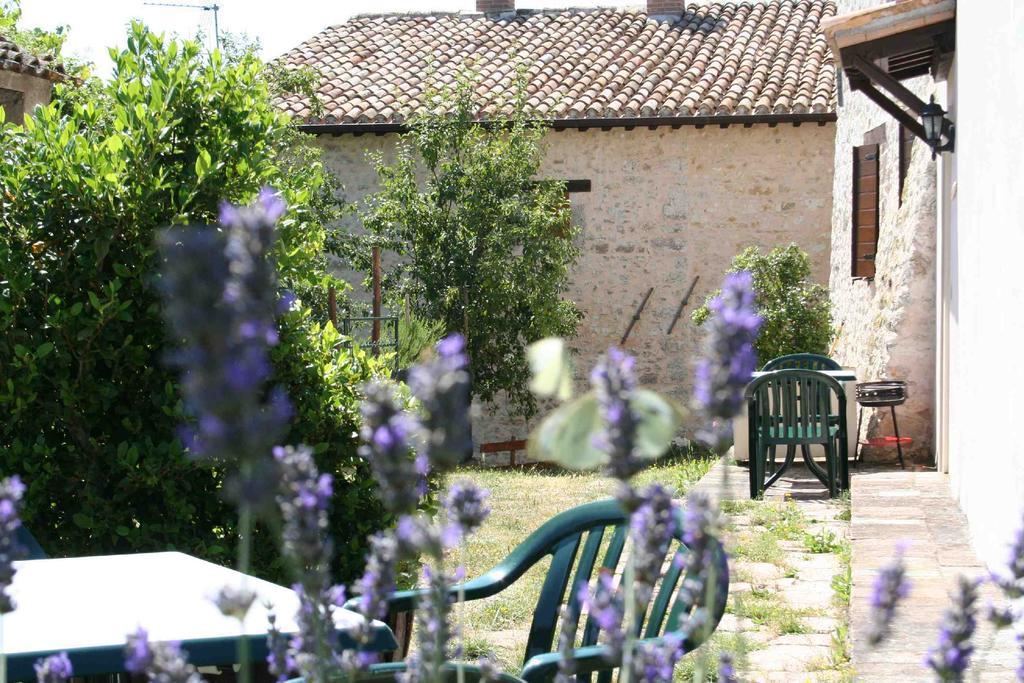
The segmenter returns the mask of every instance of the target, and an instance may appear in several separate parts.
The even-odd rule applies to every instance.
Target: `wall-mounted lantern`
[[[954,127],[945,117],[946,112],[935,101],[934,96],[932,96],[929,103],[925,104],[921,110],[920,117],[926,140],[932,150],[933,160],[938,152],[952,151],[954,146]],[[943,145],[942,140],[944,123],[945,124],[947,141]]]

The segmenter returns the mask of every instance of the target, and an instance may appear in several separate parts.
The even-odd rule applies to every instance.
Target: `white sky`
[[[112,65],[106,50],[109,46],[124,44],[125,28],[132,19],[141,19],[154,31],[191,37],[201,28],[207,33],[212,47],[213,14],[196,9],[146,6],[143,0],[22,0],[22,26],[48,28],[64,25],[71,27],[66,51],[71,55],[92,62],[98,75],[108,75]],[[244,34],[260,40],[264,58],[272,58],[293,47],[328,26],[340,23],[355,14],[385,12],[474,11],[475,0],[152,0],[193,4],[219,4],[218,15],[221,31]],[[563,7],[612,6],[619,4],[643,4],[641,0],[533,0],[517,0],[516,7],[529,9]]]

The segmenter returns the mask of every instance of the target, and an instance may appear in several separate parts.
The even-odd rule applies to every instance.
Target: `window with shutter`
[[[877,250],[879,227],[879,144],[869,144],[855,147],[853,151],[852,270],[852,276],[856,278],[873,278],[875,274],[875,259]]]
[[[565,181],[564,199],[569,208],[570,215],[571,213],[571,206],[570,195],[578,193],[589,193],[591,190],[591,181],[588,179],[571,179]],[[564,237],[570,233],[571,220],[571,214],[568,218],[569,222],[562,229],[561,233]]]

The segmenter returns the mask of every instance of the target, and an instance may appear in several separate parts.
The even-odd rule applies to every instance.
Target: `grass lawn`
[[[610,496],[614,486],[612,481],[598,473],[581,473],[549,468],[503,469],[464,468],[451,475],[451,479],[468,478],[490,491],[491,516],[484,525],[468,542],[462,558],[453,558],[466,566],[468,578],[480,575],[505,558],[513,548],[544,522],[559,512],[581,504]],[[464,643],[467,659],[473,659],[487,652],[495,652],[503,670],[513,672],[520,670],[535,606],[549,561],[544,559],[511,587],[494,597],[464,604]],[[709,470],[715,460],[679,453],[668,456],[636,477],[635,482],[639,487],[654,482],[672,486],[680,493],[685,492]]]

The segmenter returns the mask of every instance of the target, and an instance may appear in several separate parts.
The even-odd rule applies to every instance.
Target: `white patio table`
[[[67,650],[76,676],[122,672],[125,637],[142,625],[154,641],[179,641],[195,666],[236,664],[239,638],[247,637],[252,661],[266,658],[267,604],[271,605],[281,632],[294,633],[298,598],[292,590],[179,552],[151,553],[34,560],[13,563],[17,570],[11,591],[18,608],[2,618],[2,644],[7,655],[9,680],[34,680],[33,662],[42,657]],[[226,585],[238,587],[243,584],[258,596],[241,628],[235,619],[223,616],[209,598]],[[398,647],[391,630],[382,622],[373,622],[375,634],[370,649],[381,651]],[[362,618],[353,612],[337,608],[334,619],[339,632]],[[344,643],[348,636],[338,633]]]
[[[842,384],[846,398],[846,411],[848,454],[851,459],[856,452],[857,438],[857,424],[856,377],[854,371],[849,369],[821,371],[826,375],[832,377]],[[748,421],[746,403],[742,411],[733,421],[733,435],[734,439],[733,454],[736,461],[745,462],[749,460]],[[812,445],[811,449],[812,457],[824,457],[823,447],[819,445]],[[767,373],[761,372],[753,372],[751,381]]]

